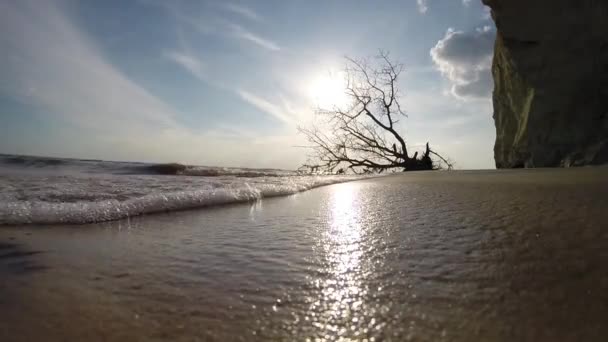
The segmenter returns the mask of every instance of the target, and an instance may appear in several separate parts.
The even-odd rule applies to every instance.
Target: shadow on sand
[[[19,244],[15,243],[0,242],[0,276],[29,274],[33,272],[46,270],[50,268],[41,264],[35,260],[34,256],[43,253],[43,251],[28,251],[23,249]]]

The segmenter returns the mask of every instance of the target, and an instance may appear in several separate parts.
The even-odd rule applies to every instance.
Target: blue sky
[[[150,0],[126,1],[70,1],[0,0],[0,152],[55,156],[167,162],[172,161],[209,165],[295,168],[304,161],[306,150],[292,146],[305,144],[296,127],[310,120],[328,81],[344,67],[343,56],[372,57],[380,49],[389,50],[393,59],[404,63],[406,70],[400,81],[407,118],[400,127],[412,148],[429,140],[436,150],[454,159],[458,168],[493,168],[494,129],[490,96],[492,87],[490,73],[494,27],[486,9],[477,0],[307,1],[300,0],[232,1],[172,1]]]

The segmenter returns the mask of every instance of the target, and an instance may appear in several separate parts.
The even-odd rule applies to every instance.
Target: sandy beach
[[[250,204],[239,204],[145,216],[100,224],[40,226],[4,226],[0,230],[0,341],[146,341],[165,340],[188,341],[348,340],[443,341],[605,341],[608,335],[608,168],[602,168],[435,172],[412,173],[326,186],[286,197],[266,199]]]

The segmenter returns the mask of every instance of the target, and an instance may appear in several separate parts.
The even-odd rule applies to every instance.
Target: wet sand
[[[608,340],[608,167],[555,170],[470,171],[405,174],[324,187],[288,197],[269,199],[250,205],[236,205],[148,216],[102,224],[75,226],[0,227],[0,341],[144,341],[167,340],[190,341],[315,340],[510,341],[603,341]]]

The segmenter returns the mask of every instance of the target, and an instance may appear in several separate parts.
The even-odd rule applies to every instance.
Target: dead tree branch
[[[401,106],[398,85],[399,77],[404,69],[403,64],[396,64],[391,61],[387,52],[381,51],[373,60],[365,59],[359,60],[347,57],[345,70],[346,78],[345,93],[349,100],[348,104],[342,108],[336,106],[330,109],[318,109],[316,115],[321,124],[308,127],[300,127],[299,131],[308,139],[312,151],[309,161],[300,169],[307,169],[311,172],[318,172],[333,173],[337,168],[340,173],[349,170],[354,173],[373,172],[383,172],[389,170],[401,170],[406,171],[439,169],[442,162],[451,170],[452,163],[426,145],[426,149],[419,158],[419,152],[409,155],[406,140],[399,131],[401,118],[407,117]],[[431,155],[439,159],[439,163],[433,161]]]

